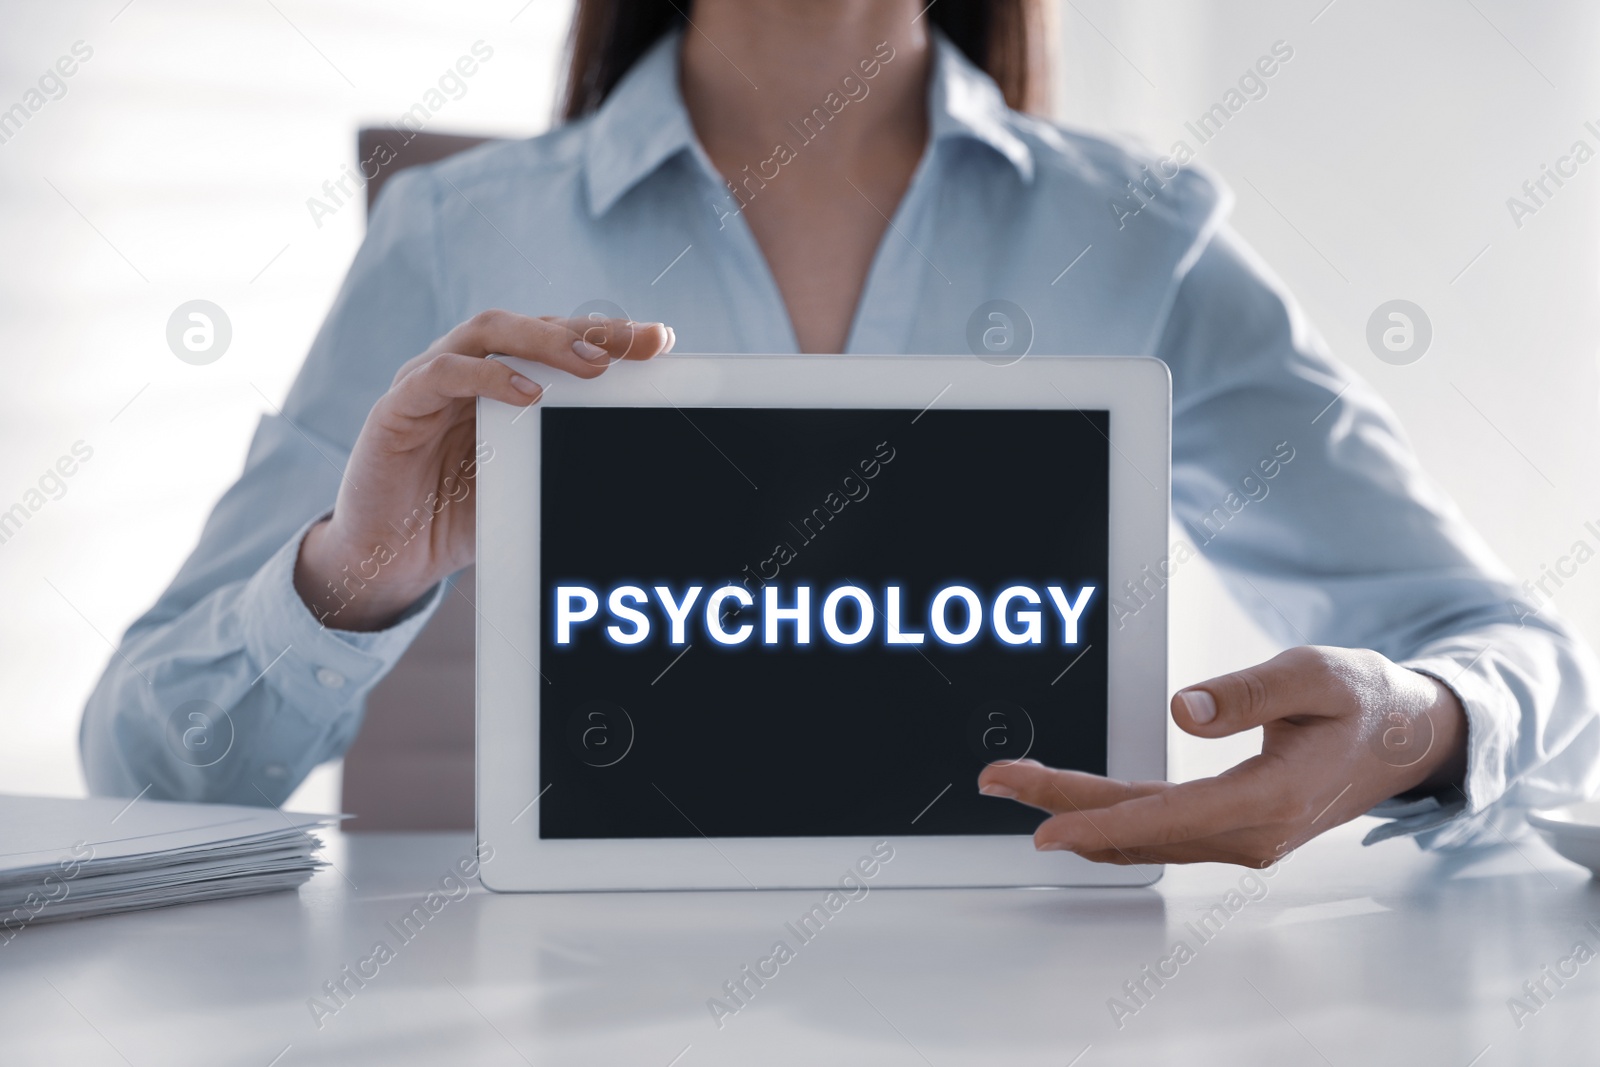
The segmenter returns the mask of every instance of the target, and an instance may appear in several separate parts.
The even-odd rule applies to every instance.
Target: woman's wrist
[[[302,539],[294,572],[294,586],[305,605],[324,626],[333,629],[363,632],[382,630],[394,624],[434,583],[418,584],[407,576],[388,570],[345,540],[331,519],[324,519],[313,525]]]
[[[1420,674],[1434,689],[1434,700],[1425,710],[1413,728],[1426,746],[1426,752],[1416,767],[1417,781],[1402,792],[1422,794],[1464,790],[1468,761],[1468,722],[1464,708],[1451,688],[1430,675]]]

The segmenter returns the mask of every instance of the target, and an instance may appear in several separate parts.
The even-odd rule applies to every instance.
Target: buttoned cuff
[[[304,526],[253,575],[244,588],[240,604],[245,650],[259,676],[257,683],[271,687],[289,706],[311,721],[324,721],[358,707],[362,697],[393,667],[425,625],[443,596],[445,585],[440,583],[422,597],[391,627],[374,633],[332,630],[317,620],[294,587],[293,576],[301,544],[308,530],[326,516],[320,516]]]
[[[1398,836],[1419,835],[1418,844],[1424,847],[1446,847],[1471,836],[1475,817],[1504,795],[1507,785],[1505,770],[1509,738],[1507,725],[1496,710],[1504,701],[1487,679],[1446,655],[1407,661],[1400,665],[1433,678],[1451,690],[1467,714],[1467,770],[1462,790],[1449,786],[1435,794],[1418,798],[1391,798],[1373,807],[1368,814],[1392,820],[1368,832],[1362,843],[1369,845]]]

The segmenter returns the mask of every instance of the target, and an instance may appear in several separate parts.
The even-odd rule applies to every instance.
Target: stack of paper
[[[299,887],[324,864],[312,855],[321,842],[307,831],[337,822],[336,816],[285,813],[274,808],[101,798],[79,799],[0,796],[0,943],[30,924]]]

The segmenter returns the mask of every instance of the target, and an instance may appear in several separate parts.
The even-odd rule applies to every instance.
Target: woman
[[[446,493],[471,466],[475,397],[534,405],[540,389],[486,354],[509,353],[589,379],[617,358],[652,358],[680,341],[689,351],[964,352],[969,316],[993,297],[1027,308],[1037,352],[1156,354],[1174,378],[1174,511],[1195,531],[1266,455],[1293,456],[1265,503],[1206,540],[1205,550],[1291,650],[1261,665],[1182,690],[1171,704],[1179,728],[1209,738],[1264,725],[1263,753],[1220,777],[1191,783],[1121,782],[1024,763],[984,770],[979,788],[1048,810],[1035,843],[1115,863],[1217,860],[1261,866],[1316,834],[1370,810],[1395,817],[1373,837],[1412,832],[1433,847],[1467,843],[1512,829],[1524,808],[1576,799],[1596,786],[1599,740],[1592,659],[1565,627],[1522,606],[1504,571],[1421,474],[1391,417],[1372,393],[1326,355],[1287,297],[1224,223],[1228,196],[1209,178],[1037,120],[1023,111],[1040,93],[1038,13],[1032,0],[696,0],[685,15],[672,0],[582,0],[575,25],[565,124],[533,141],[499,145],[396,177],[281,415],[263,419],[241,480],[220,502],[194,554],[153,610],[133,626],[86,709],[81,747],[96,792],[277,803],[319,762],[339,756],[359,726],[363,696],[401,654],[438,602],[440,581],[473,559],[472,497],[442,508],[428,534],[345,603],[339,580],[431,492]],[[193,768],[162,743],[172,709],[200,697],[228,707],[237,734],[231,759]],[[607,301],[641,322],[544,317]]]

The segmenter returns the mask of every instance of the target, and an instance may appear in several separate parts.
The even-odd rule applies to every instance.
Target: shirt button
[[[330,668],[322,667],[315,672],[316,680],[323,686],[330,689],[337,689],[345,686],[346,678],[341,673]]]

